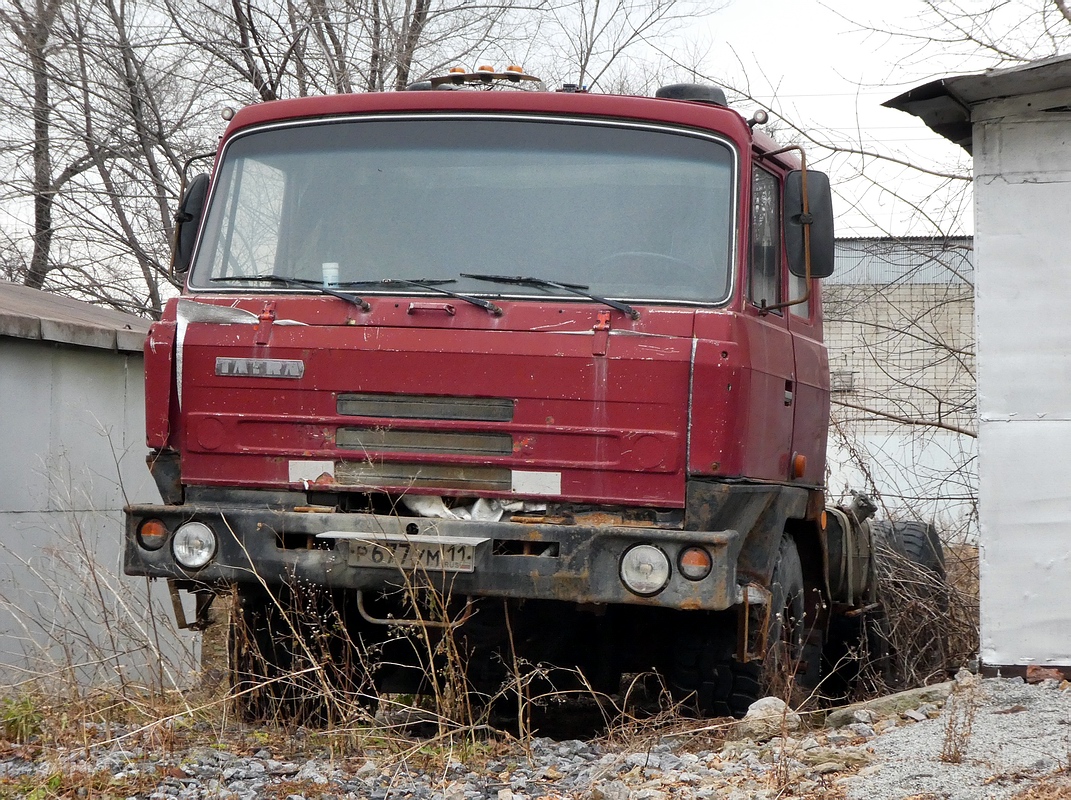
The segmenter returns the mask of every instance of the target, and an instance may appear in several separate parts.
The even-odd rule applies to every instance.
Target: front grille
[[[339,448],[361,450],[368,452],[394,452],[481,456],[498,456],[511,454],[513,449],[512,435],[500,433],[421,431],[378,429],[340,428],[336,432],[336,444]]]
[[[453,420],[499,422],[512,422],[514,413],[514,400],[505,398],[453,397],[380,394],[351,394],[339,394],[337,401],[337,413],[341,415],[390,418]]]
[[[335,480],[338,485],[364,487],[405,486],[411,488],[510,491],[512,487],[512,473],[510,469],[504,468],[470,465],[431,465],[360,462],[338,462],[335,466]]]

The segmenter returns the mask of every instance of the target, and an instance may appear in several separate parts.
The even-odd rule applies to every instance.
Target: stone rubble
[[[0,794],[7,796],[10,787],[26,787],[26,794],[59,772],[74,786],[80,774],[99,786],[103,775],[110,796],[146,797],[152,800],[252,800],[263,797],[291,800],[394,800],[529,800],[571,798],[590,800],[704,800],[715,797],[736,800],[838,796],[880,774],[887,756],[880,745],[883,736],[910,736],[910,728],[941,725],[942,704],[952,685],[943,690],[932,687],[833,712],[819,726],[817,716],[796,713],[771,697],[758,702],[748,716],[714,739],[707,733],[637,734],[628,746],[604,741],[534,739],[507,747],[489,748],[482,757],[465,764],[442,743],[438,758],[419,762],[438,765],[422,769],[369,748],[356,756],[331,758],[322,745],[317,751],[312,732],[293,751],[283,752],[278,745],[228,749],[223,736],[218,745],[175,749],[134,744],[135,737],[122,738],[124,730],[113,726],[101,740],[121,743],[90,745],[56,753],[40,749],[30,759],[15,746],[0,756]],[[1049,689],[1071,697],[1068,687],[1053,686]],[[897,794],[866,794],[858,796],[901,797]],[[1022,716],[1005,712],[1007,721]]]

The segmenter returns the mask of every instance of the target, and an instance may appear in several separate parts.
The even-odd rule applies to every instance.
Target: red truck
[[[148,461],[164,502],[127,508],[124,571],[160,579],[198,599],[194,626],[204,623],[212,596],[236,591],[242,621],[255,630],[265,677],[293,667],[292,624],[280,622],[279,599],[311,586],[332,597],[350,642],[381,654],[399,625],[465,634],[471,685],[489,690],[511,659],[579,669],[593,685],[613,689],[624,673],[656,670],[675,693],[705,714],[743,714],[773,670],[813,682],[831,617],[874,599],[869,508],[827,509],[824,492],[829,385],[819,280],[833,271],[833,224],[828,179],[801,164],[801,149],[781,147],[727,104],[721,89],[688,83],[664,87],[652,98],[541,90],[528,75],[514,70],[454,73],[401,92],[305,98],[259,104],[237,111],[221,139],[213,172],[192,180],[179,211],[175,264],[186,286],[153,326],[145,347]],[[349,668],[382,689],[419,681],[428,664],[396,654]],[[433,621],[427,592],[440,598]]]

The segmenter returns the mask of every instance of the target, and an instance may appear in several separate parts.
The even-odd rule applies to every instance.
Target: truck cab
[[[145,347],[148,460],[164,502],[127,508],[125,571],[161,579],[199,597],[198,625],[211,598],[231,591],[262,652],[294,625],[278,621],[279,598],[311,585],[331,600],[358,646],[384,648],[399,623],[465,635],[470,660],[491,675],[504,653],[579,671],[611,688],[622,673],[654,669],[704,713],[742,713],[761,690],[764,660],[774,650],[813,675],[829,607],[860,602],[866,579],[847,587],[829,553],[857,553],[852,525],[827,526],[823,485],[830,395],[819,282],[832,269],[832,223],[828,182],[758,130],[710,87],[675,86],[650,99],[569,92],[487,90],[516,79],[515,72],[452,77],[414,91],[308,98],[257,104],[235,114],[221,139],[213,172],[193,182],[180,213],[177,259],[186,286],[153,327]],[[382,688],[426,679],[429,664],[397,655],[362,676]],[[258,660],[235,654],[248,678],[294,667],[291,659],[261,652]]]

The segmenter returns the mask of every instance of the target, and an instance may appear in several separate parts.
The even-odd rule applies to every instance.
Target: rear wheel
[[[880,610],[865,617],[855,640],[857,651],[866,656],[856,670],[858,690],[897,690],[943,678],[946,670],[948,590],[943,546],[934,524],[911,520],[882,520],[870,522],[874,540]]]
[[[943,580],[946,574],[946,570],[943,546],[934,525],[913,520],[899,521],[880,520],[871,523],[871,529],[876,543],[907,559],[914,564],[925,569],[933,575]]]

